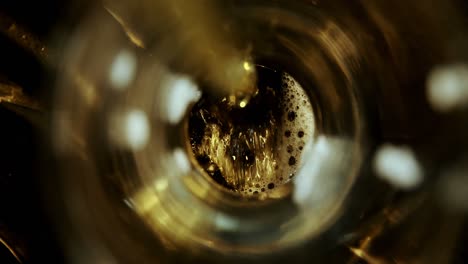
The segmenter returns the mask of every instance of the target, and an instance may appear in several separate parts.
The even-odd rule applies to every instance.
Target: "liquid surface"
[[[302,151],[306,143],[313,138],[314,130],[314,118],[312,106],[309,98],[300,84],[288,73],[276,71],[262,66],[257,66],[258,79],[257,84],[258,91],[247,104],[236,106],[231,105],[228,98],[211,98],[206,95],[192,108],[189,121],[189,132],[192,151],[201,167],[214,181],[231,190],[246,195],[256,195],[262,192],[268,192],[286,183],[292,179],[300,165]]]

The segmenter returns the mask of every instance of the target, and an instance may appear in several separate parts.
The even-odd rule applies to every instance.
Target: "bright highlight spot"
[[[149,122],[147,116],[143,111],[139,110],[132,110],[126,114],[125,121],[124,121],[126,141],[132,149],[140,149],[144,147],[147,143],[149,139],[150,133],[150,129]]]
[[[198,101],[201,97],[201,93],[196,84],[190,79],[186,77],[179,76],[177,77],[170,77],[168,81],[163,85],[166,90],[166,94],[165,101],[162,103],[166,105],[165,114],[166,120],[173,124],[176,124],[181,121],[190,103]]]
[[[217,213],[214,219],[216,227],[220,230],[230,231],[235,230],[239,227],[239,224],[235,219],[228,216],[222,213]]]
[[[239,106],[242,108],[246,107],[247,103],[247,100],[244,100],[240,102]]]
[[[252,70],[252,68],[249,62],[245,61],[243,64],[244,69],[247,71],[248,71]]]
[[[322,196],[320,185],[320,177],[321,173],[324,173],[324,164],[329,160],[333,153],[332,150],[333,148],[327,138],[320,136],[316,142],[308,142],[305,147],[301,163],[302,167],[296,176],[294,183],[294,187],[293,200],[298,204],[305,204],[313,196],[317,197]]]
[[[399,147],[387,144],[380,147],[377,152],[374,161],[374,168],[377,176],[386,181],[397,188],[406,189],[412,189],[418,186],[423,180],[422,170],[411,149],[404,147]]]
[[[301,167],[297,174],[293,180],[294,186],[292,197],[295,204],[302,209],[305,214],[311,216],[311,220],[318,215],[323,215],[316,219],[323,223],[330,221],[337,216],[357,174],[355,166],[356,162],[360,160],[358,157],[359,153],[353,149],[355,143],[346,138],[330,137],[320,135],[314,141],[307,144],[304,149]],[[316,212],[311,215],[310,212]]]
[[[113,62],[110,71],[109,79],[114,88],[118,90],[122,90],[126,89],[128,85],[132,82],[135,77],[136,70],[137,66],[137,60],[134,54],[127,50],[123,50],[118,53]]]
[[[146,146],[149,140],[150,136],[150,127],[148,118],[145,112],[137,109],[123,113],[119,112],[114,113],[110,119],[109,135],[113,142],[123,147],[129,148],[133,150],[139,150]]]
[[[442,112],[446,112],[467,104],[468,102],[468,67],[464,65],[453,65],[451,66],[447,66],[435,68],[430,74],[428,78],[427,89],[427,93],[428,101],[435,110]]]
[[[188,173],[191,169],[191,164],[186,154],[182,149],[178,148],[176,149],[175,149],[173,154],[174,156],[174,158],[177,168],[183,172],[184,173]]]

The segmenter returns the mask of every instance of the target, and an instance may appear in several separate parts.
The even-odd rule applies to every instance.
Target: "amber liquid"
[[[257,69],[257,91],[246,105],[231,105],[227,97],[221,98],[211,97],[207,94],[193,107],[189,119],[189,132],[192,151],[201,167],[214,181],[230,190],[247,195],[255,195],[268,191],[285,184],[293,178],[299,166],[304,145],[313,137],[313,113],[311,104],[301,85],[289,74],[258,65]]]

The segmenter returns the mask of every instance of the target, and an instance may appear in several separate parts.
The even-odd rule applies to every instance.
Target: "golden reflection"
[[[3,240],[4,239],[0,237],[0,243],[4,245],[3,246],[8,249],[8,250],[14,257],[19,263],[23,263],[22,262],[20,258],[12,247],[7,243]]]
[[[94,105],[96,104],[98,100],[98,96],[97,94],[95,85],[83,76],[78,74],[74,72],[69,73],[72,75],[75,82],[75,85],[80,88],[79,89],[78,91],[84,100],[83,101],[87,103],[89,105]]]
[[[49,55],[47,47],[35,36],[28,31],[5,14],[0,13],[0,33],[2,33],[26,50],[32,53],[39,59],[44,62],[48,59]]]
[[[0,104],[4,104],[6,103],[26,108],[39,111],[41,108],[38,102],[28,96],[23,92],[22,88],[15,84],[11,83],[4,82],[0,82]]]
[[[380,259],[372,256],[368,254],[368,253],[361,249],[355,248],[350,247],[350,249],[355,255],[364,260],[367,261],[368,264],[390,264],[390,263]]]
[[[329,149],[334,170],[326,173],[319,165],[316,173],[324,174],[329,180],[302,186],[307,195],[321,198],[307,200],[303,208],[296,208],[297,204],[286,204],[289,211],[282,215],[283,211],[263,217],[245,220],[243,215],[236,218],[219,210],[230,206],[220,203],[219,207],[213,206],[224,193],[202,181],[198,173],[183,171],[177,162],[165,160],[165,155],[171,152],[166,144],[176,144],[180,132],[150,115],[157,140],[148,139],[148,148],[125,161],[119,160],[128,169],[134,161],[137,168],[135,174],[118,171],[119,176],[138,178],[135,185],[119,182],[125,188],[124,201],[151,229],[167,250],[178,250],[179,242],[195,252],[204,246],[224,254],[235,252],[249,253],[266,252],[314,238],[335,221],[320,222],[332,211],[341,211],[341,200],[345,198],[360,165],[361,157],[361,125],[366,123],[356,116],[361,113],[350,94],[359,93],[353,90],[349,94],[335,83],[335,71],[329,71],[327,63],[330,59],[343,76],[346,89],[353,89],[357,72],[363,63],[358,58],[362,50],[352,32],[331,20],[326,20],[317,30],[305,29],[305,41],[292,38],[289,34],[275,33],[279,43],[304,67],[305,79],[313,76],[319,87],[305,87],[320,95],[324,105],[330,106],[316,118],[320,121],[326,120],[338,139],[344,138],[357,146]],[[228,24],[221,26],[226,32],[212,25],[219,25],[216,9],[207,2],[195,3],[176,0],[149,2],[136,14],[150,20],[149,29],[168,26],[169,37],[161,46],[153,49],[148,48],[140,28],[134,27],[132,17],[123,10],[105,7],[108,13],[118,22],[132,44],[160,57],[156,63],[167,63],[167,53],[177,53],[174,57],[182,62],[179,71],[208,78],[210,92],[217,92],[235,107],[248,108],[252,94],[258,92],[254,84],[258,76],[248,51],[235,47]],[[240,190],[268,182],[278,175],[276,166],[285,164],[275,154],[273,148],[277,127],[273,124],[250,135],[240,132],[234,135],[232,130],[224,136],[219,125],[207,124],[200,147],[194,150],[195,155],[207,156],[219,166],[228,184]],[[87,57],[84,64],[64,71],[69,78],[63,87],[75,86],[76,93],[65,93],[61,106],[67,110],[60,120],[68,130],[58,131],[77,141],[71,151],[87,164],[80,170],[68,170],[66,176],[87,177],[83,182],[101,179],[93,166],[101,168],[102,164],[95,166],[90,137],[94,135],[92,117],[110,118],[104,113],[96,113],[96,106],[103,103],[110,108],[125,106],[134,94],[139,93],[137,102],[147,106],[154,103],[147,94],[132,88],[125,98],[105,98],[107,94],[100,89],[100,76],[84,75],[79,67],[87,67],[94,62]],[[382,237],[388,229],[402,223],[419,205],[417,201],[384,209],[356,233],[356,245],[346,245],[355,256],[372,264],[398,263],[396,261],[374,256],[372,248],[376,240]],[[46,47],[21,27],[7,18],[0,17],[1,32],[45,62],[49,56]],[[40,111],[38,103],[26,96],[18,86],[11,84],[0,84],[0,105],[11,104]],[[384,37],[393,56],[398,56],[397,34],[390,22],[378,15],[373,18],[384,33]],[[233,137],[251,149],[260,150],[254,156],[242,155],[227,155],[227,149],[234,145]],[[101,191],[101,186],[86,189],[85,199],[93,200],[94,190]],[[302,44],[314,41],[325,51],[326,57],[320,55],[316,46]],[[159,17],[151,15],[155,8],[167,11]],[[155,90],[156,79],[153,74],[148,90]],[[326,208],[334,199],[336,194],[341,195],[338,203]],[[289,218],[274,222],[270,215]],[[335,189],[325,185],[331,182],[340,182]],[[348,159],[335,158],[343,153],[353,157]],[[253,233],[263,239],[252,238],[241,240]],[[106,215],[100,214],[97,221],[106,221]],[[283,23],[274,16],[272,24]],[[345,115],[348,111],[356,114],[351,118]],[[294,21],[301,27],[305,27],[303,21]],[[12,248],[0,240],[14,255]],[[296,181],[295,192],[301,189]],[[99,47],[91,46],[99,54]],[[255,166],[244,166],[251,161]],[[80,192],[71,188],[70,192]],[[72,97],[77,94],[80,100]],[[208,172],[215,169],[207,167]],[[155,64],[154,60],[146,64]]]
[[[161,179],[156,181],[153,188],[146,188],[141,190],[133,196],[132,203],[135,209],[152,228],[157,236],[161,238],[165,246],[169,249],[176,249],[176,247],[185,246],[191,250],[197,250],[196,244],[200,243],[206,245],[210,245],[210,241],[207,234],[203,234],[206,227],[206,220],[212,217],[204,210],[200,210],[194,211],[190,209],[195,205],[192,201],[186,204],[173,200],[175,198],[170,195],[169,184],[166,179]]]
[[[26,260],[25,255],[24,241],[18,240],[18,237],[12,235],[12,233],[9,233],[8,229],[2,229],[5,227],[1,227],[0,234],[0,247],[5,247],[18,263],[23,263],[24,260]],[[0,259],[1,262],[4,259]]]
[[[357,60],[360,54],[355,42],[337,25],[332,21],[328,21],[326,25],[318,32],[317,37],[323,44],[330,57],[335,59],[335,61],[345,76],[348,82],[351,83],[353,82],[353,72],[360,66],[360,62]]]
[[[49,55],[50,52],[45,44],[25,28],[4,14],[0,13],[0,33],[5,34],[8,38],[34,55],[42,62],[46,64],[53,65],[56,63]],[[22,88],[15,84],[0,81],[0,103],[4,102],[37,111],[42,110],[38,102],[23,93]],[[79,92],[88,104],[91,105],[95,104],[97,99],[96,89],[92,83],[75,69],[69,69],[67,72],[72,75],[76,86],[80,87]],[[20,111],[20,109],[12,109],[15,111]]]
[[[163,46],[164,52],[171,53],[173,48],[177,48],[179,53],[184,56],[184,69],[197,70],[188,74],[201,74],[211,85],[212,92],[224,96],[233,94],[237,97],[247,98],[255,92],[255,71],[245,69],[246,63],[251,64],[247,48],[242,49],[236,47],[228,29],[230,25],[220,26],[224,19],[219,14],[216,1],[206,0],[191,2],[180,0],[140,1],[129,9],[128,6],[122,6],[109,0],[105,7],[118,22],[135,45],[140,46],[145,45],[143,40],[137,37],[134,42],[136,31],[146,32],[147,28],[134,26],[131,23],[137,20],[144,20],[152,31],[159,30],[171,33],[164,36]],[[153,10],[165,10],[165,12],[154,15]],[[132,12],[140,13],[138,18],[132,16]],[[247,42],[243,46],[248,47]]]
[[[104,7],[107,12],[119,23],[127,36],[131,42],[135,45],[140,48],[145,48],[145,45],[143,41],[137,32],[131,28],[130,27],[126,21],[120,16],[116,13],[107,7]]]
[[[275,154],[275,136],[269,128],[266,128],[262,131],[256,131],[251,135],[247,135],[241,132],[236,136],[231,136],[231,134],[223,134],[220,127],[215,124],[209,124],[205,130],[205,134],[199,148],[194,149],[196,156],[207,156],[218,166],[225,178],[228,184],[238,190],[243,190],[258,185],[265,186],[265,182],[270,183],[276,176],[277,168],[277,158]],[[254,161],[249,161],[249,156],[228,156],[228,153],[234,152],[229,150],[233,144],[245,144],[249,150],[255,151],[251,157]],[[235,138],[242,142],[231,143],[231,138]],[[211,165],[213,169],[207,168],[207,171],[215,170],[215,165]],[[246,166],[246,163],[256,164],[253,166]]]

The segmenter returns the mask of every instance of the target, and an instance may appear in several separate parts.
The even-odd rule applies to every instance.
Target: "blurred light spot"
[[[218,213],[215,218],[215,224],[218,229],[227,231],[230,230],[237,230],[239,225],[237,221],[234,219],[224,214],[220,213]]]
[[[245,61],[243,64],[244,69],[247,71],[248,71],[252,70],[252,68],[249,62]]]
[[[186,154],[182,149],[178,148],[176,150],[175,148],[173,155],[178,169],[179,169],[184,173],[188,173],[191,169],[191,164]]]
[[[161,192],[167,189],[168,185],[168,183],[167,179],[163,178],[159,178],[161,179],[156,180],[155,185],[156,190],[160,191]],[[151,196],[153,196],[152,194]]]
[[[429,74],[427,85],[427,93],[428,101],[435,110],[442,112],[446,112],[461,106],[468,104],[468,67],[465,65],[453,65],[451,66],[437,67]]]
[[[380,147],[377,152],[374,161],[374,168],[377,174],[377,176],[386,181],[395,187],[403,189],[411,189],[417,187],[422,182],[423,178],[422,171],[418,162],[415,157],[413,152],[408,147],[399,147],[386,144]]]
[[[133,150],[139,150],[146,146],[149,140],[150,136],[150,127],[148,118],[145,112],[135,109],[122,114],[120,113],[116,113],[111,116],[109,132],[111,138],[114,142],[123,147],[127,147]]]
[[[359,153],[354,151],[354,143],[348,139],[320,135],[314,141],[310,141],[305,145],[300,163],[300,167],[293,181],[294,185],[293,200],[296,204],[302,207],[320,207],[324,208],[330,206],[337,209],[348,191],[349,186],[351,185],[354,179],[354,164],[359,159]],[[334,214],[329,210],[330,216]]]
[[[166,120],[173,124],[177,124],[183,117],[190,103],[195,102],[199,100],[201,96],[201,92],[193,81],[186,77],[182,77],[178,76],[180,77],[171,78],[166,82],[165,87],[167,94],[166,100],[163,102],[166,106]]]
[[[111,83],[115,89],[120,90],[124,90],[133,80],[135,76],[137,64],[137,60],[134,54],[127,50],[123,50],[118,53],[113,62],[111,67],[110,74],[109,78]]]
[[[242,109],[243,108],[246,107],[247,103],[247,100],[242,100],[239,105]]]
[[[133,209],[134,207],[132,200],[130,198],[128,199],[123,199],[124,202],[128,207]]]
[[[126,140],[133,149],[140,149],[146,145],[149,139],[150,132],[150,128],[148,119],[146,113],[140,110],[133,110],[127,113],[124,125],[125,127]]]
[[[320,136],[315,143],[308,142],[305,146],[301,163],[302,163],[302,167],[298,173],[294,181],[294,188],[293,200],[298,204],[304,203],[309,199],[310,195],[314,193],[319,196],[316,192],[321,190],[317,188],[318,184],[318,175],[320,175],[321,169],[324,161],[330,157],[331,149],[329,143],[325,137]]]
[[[442,203],[448,208],[457,210],[468,211],[468,169],[466,165],[464,165],[468,163],[463,163],[462,166],[457,166],[453,168],[449,169],[442,173],[440,181],[438,185],[439,197]]]

